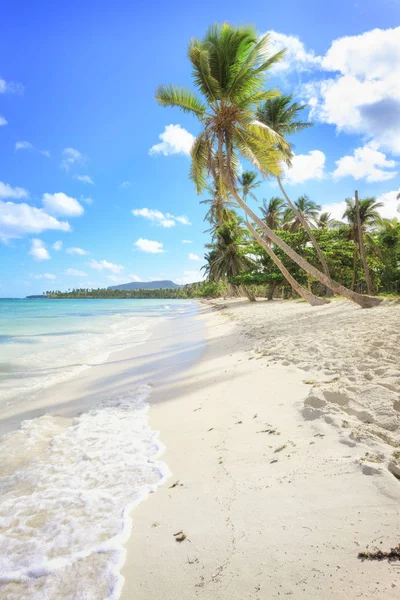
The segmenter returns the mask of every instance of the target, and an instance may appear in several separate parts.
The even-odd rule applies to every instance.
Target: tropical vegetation
[[[72,290],[73,297],[180,298],[227,295],[245,295],[252,301],[261,294],[271,300],[275,297],[301,297],[312,305],[325,304],[332,293],[340,294],[364,307],[373,307],[382,300],[372,293],[400,293],[400,225],[398,220],[383,219],[378,212],[382,205],[374,198],[349,198],[340,219],[334,219],[330,213],[321,211],[321,200],[311,198],[305,193],[293,201],[284,188],[284,177],[294,158],[292,136],[313,125],[302,116],[305,107],[294,100],[293,95],[266,88],[266,78],[271,68],[283,58],[284,50],[271,55],[268,35],[260,38],[252,27],[233,27],[225,23],[215,25],[208,29],[203,39],[191,39],[188,52],[194,86],[200,95],[187,88],[164,84],[156,90],[156,101],[163,107],[176,107],[198,119],[200,131],[192,146],[190,176],[198,193],[208,195],[201,202],[207,206],[205,219],[210,237],[202,269],[207,281],[185,286],[176,290]],[[259,203],[258,192],[264,178],[275,180],[281,193]],[[48,292],[49,297],[66,297],[60,292]]]
[[[285,135],[307,126],[296,118],[302,107],[293,102],[290,96],[280,105],[276,99],[281,96],[277,90],[265,89],[266,77],[270,68],[282,59],[284,50],[271,55],[269,48],[269,35],[259,37],[252,27],[233,27],[225,23],[210,27],[202,40],[192,39],[189,46],[188,55],[192,69],[193,84],[200,93],[201,97],[186,88],[169,85],[161,85],[156,92],[156,99],[161,106],[177,108],[196,117],[200,125],[200,131],[192,146],[190,175],[199,194],[204,191],[211,180],[222,198],[231,198],[246,215],[245,225],[252,236],[269,256],[282,275],[295,291],[312,305],[323,304],[328,301],[316,295],[300,283],[285,266],[276,252],[278,248],[312,278],[316,279],[334,292],[341,294],[365,308],[379,304],[380,299],[359,294],[333,279],[330,275],[327,262],[307,221],[288,196],[282,185],[281,176],[284,171],[284,164],[291,165],[292,147]],[[317,254],[322,271],[289,245],[252,210],[247,201],[251,191],[239,177],[240,159],[248,160],[264,177],[276,177],[286,202],[306,231]]]

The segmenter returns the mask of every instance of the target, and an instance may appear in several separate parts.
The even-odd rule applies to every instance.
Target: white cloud
[[[181,243],[187,244],[191,244],[193,242],[190,240],[188,240],[184,239],[186,240],[181,240]]]
[[[33,256],[34,260],[38,261],[47,260],[51,258],[47,250],[43,241],[39,239],[36,238],[31,240],[32,245],[30,250],[29,253]]]
[[[131,213],[135,216],[140,216],[149,220],[163,227],[168,228],[175,226],[176,222],[187,225],[192,225],[186,216],[176,216],[169,213],[164,214],[160,211],[155,209],[142,208],[140,209],[133,209]]]
[[[39,150],[34,147],[30,142],[26,141],[17,141],[15,145],[15,149],[16,151],[21,150],[33,150],[37,151],[41,154],[47,158],[50,158],[50,154],[49,151],[45,150]]]
[[[128,188],[132,186],[132,183],[129,181],[126,180],[122,182],[119,187],[124,189]]]
[[[25,189],[18,187],[13,187],[8,184],[4,183],[0,181],[0,198],[5,198],[20,199],[28,197],[28,193]]]
[[[22,94],[24,90],[24,86],[20,83],[14,82],[8,82],[1,78],[0,79],[0,94],[5,93],[11,93]]]
[[[315,55],[314,51],[306,49],[303,43],[296,36],[286,35],[272,30],[268,32],[270,36],[270,45],[268,49],[268,55],[274,54],[284,48],[287,50],[284,57],[280,62],[273,66],[273,70],[277,72],[293,70],[300,71],[308,70],[320,66],[321,62],[321,58]]]
[[[87,251],[81,248],[77,247],[70,247],[66,249],[66,253],[72,255],[87,255],[88,253]]]
[[[58,252],[59,251],[62,249],[63,243],[63,242],[59,240],[55,242],[54,242],[52,246],[53,249]]]
[[[86,277],[87,275],[88,274],[84,272],[76,269],[71,268],[67,268],[64,273],[65,275],[81,277]]]
[[[156,241],[149,240],[147,239],[139,238],[135,243],[134,245],[142,251],[148,253],[163,253],[164,251],[163,247],[163,243]]]
[[[154,209],[143,208],[141,209],[133,209],[131,213],[135,216],[140,216],[145,218],[156,223],[161,226],[167,228],[175,226],[175,222],[173,219],[169,218],[161,212]]]
[[[61,168],[68,172],[71,167],[76,164],[81,165],[85,163],[86,157],[79,151],[70,147],[63,150],[63,158],[61,164]]]
[[[204,280],[204,274],[199,270],[187,270],[189,271],[184,271],[183,276],[184,277],[178,278],[174,280],[178,285],[182,285],[194,283],[199,282]]]
[[[320,179],[324,178],[325,154],[321,151],[317,150],[313,150],[306,154],[295,155],[292,161],[292,166],[290,169],[285,166],[286,179],[287,183],[293,185],[304,182],[309,180]]]
[[[365,178],[367,182],[385,181],[391,179],[397,175],[397,172],[388,170],[393,169],[396,165],[395,161],[387,159],[385,154],[376,150],[371,144],[355,149],[353,155],[348,155],[341,158],[336,162],[337,167],[333,174],[333,178],[338,178],[350,176],[357,180]]]
[[[53,230],[70,231],[70,226],[68,222],[63,221],[59,221],[54,217],[48,214],[42,209],[37,208],[24,203],[17,204],[12,202],[4,202],[0,201],[0,240],[4,242],[10,239],[17,238],[27,233],[40,233],[46,230]]]
[[[379,211],[382,217],[392,219],[390,218],[399,217],[399,201],[397,197],[400,193],[400,187],[398,190],[382,194],[376,198],[377,202],[383,202],[383,207]]]
[[[162,154],[166,156],[173,154],[183,154],[190,155],[190,151],[195,139],[195,137],[185,129],[178,124],[176,125],[171,124],[166,126],[164,132],[159,135],[159,137],[162,141],[158,144],[152,146],[149,151],[149,155],[155,155]]]
[[[8,124],[7,120],[2,116],[0,114],[0,126],[4,126]]]
[[[90,197],[85,197],[82,195],[81,194],[80,201],[88,205],[91,205],[93,203],[93,199]]]
[[[200,260],[200,257],[197,255],[193,253],[189,253],[188,258],[190,259],[188,260],[196,261]]]
[[[191,223],[187,217],[185,216],[174,216],[167,213],[167,216],[172,218],[176,220],[178,222],[184,225],[191,225]]]
[[[141,278],[134,274],[129,274],[128,276],[131,282],[142,282],[143,280]]]
[[[90,176],[86,175],[75,175],[74,178],[75,179],[81,182],[89,184],[94,184],[94,182]]]
[[[90,267],[94,269],[101,270],[109,270],[114,273],[121,273],[124,268],[123,266],[111,263],[105,260],[97,261],[93,259],[92,260],[89,264]]]
[[[384,150],[400,154],[400,87],[399,83],[400,63],[400,26],[395,29],[375,29],[356,36],[343,37],[333,41],[327,53],[322,59],[322,67],[326,70],[338,73],[328,78],[304,85],[302,89],[311,106],[311,118],[337,126],[338,130],[347,133],[360,134],[375,142]]]
[[[17,141],[15,145],[15,150],[17,151],[23,149],[27,150],[29,149],[33,149],[33,145],[30,142],[26,141]]]
[[[45,209],[51,214],[63,216],[69,216],[73,217],[82,215],[84,213],[84,209],[81,205],[75,198],[67,196],[66,194],[61,192],[53,194],[44,193],[42,200]]]
[[[383,207],[377,210],[383,218],[399,217],[399,201],[397,200],[397,196],[400,192],[400,187],[398,190],[394,190],[380,195],[376,197],[376,202],[383,202]],[[336,203],[328,204],[322,206],[322,211],[330,213],[332,218],[338,220],[343,220],[343,215],[347,207],[345,201]]]
[[[56,280],[56,276],[54,274],[48,273],[44,273],[42,274],[32,275],[31,278],[36,279]]]

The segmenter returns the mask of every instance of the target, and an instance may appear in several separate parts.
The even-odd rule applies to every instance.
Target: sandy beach
[[[400,584],[398,562],[359,560],[359,552],[388,551],[399,543],[400,459],[400,388],[399,341],[400,304],[390,301],[366,311],[339,299],[326,306],[312,308],[300,301],[250,302],[242,299],[184,303],[169,315],[147,319],[148,337],[136,344],[125,339],[122,351],[118,336],[108,359],[88,365],[74,377],[49,387],[26,402],[4,405],[1,415],[2,449],[2,475],[7,486],[1,516],[9,531],[3,538],[11,566],[1,582],[0,597],[8,600],[39,599],[76,600],[135,599],[172,600],[196,598],[222,600],[257,600],[290,596],[299,599],[398,598]],[[138,390],[145,390],[146,407],[136,398]],[[15,524],[7,515],[16,515]]]
[[[390,549],[399,543],[400,528],[398,467],[400,366],[398,357],[400,305],[389,302],[367,312],[345,302],[336,301],[327,306],[312,308],[301,302],[257,302],[217,300],[204,304],[196,320],[204,325],[205,347],[200,358],[181,372],[181,377],[152,391],[150,422],[167,448],[163,457],[173,475],[133,513],[133,532],[127,546],[122,599],[211,599],[312,598],[398,598],[400,583],[397,563],[360,561],[358,552]]]

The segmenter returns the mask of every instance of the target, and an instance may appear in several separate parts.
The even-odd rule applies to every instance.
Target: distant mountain
[[[115,286],[111,286],[107,289],[116,290],[127,290],[150,289],[175,289],[183,287],[169,280],[160,280],[162,281],[138,282],[132,282]]]

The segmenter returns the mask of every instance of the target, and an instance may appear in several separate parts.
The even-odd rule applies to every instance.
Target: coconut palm
[[[242,193],[243,199],[246,203],[249,196],[257,201],[257,199],[252,190],[256,189],[261,183],[261,181],[256,181],[257,177],[257,173],[253,171],[243,171],[242,175],[238,178],[238,182],[240,186],[240,190]]]
[[[268,202],[263,198],[263,204],[260,208],[262,214],[262,218],[266,225],[271,229],[275,230],[279,229],[281,224],[282,214],[282,210],[284,205],[284,201],[278,197],[272,197]]]
[[[227,280],[238,275],[242,272],[254,268],[255,264],[253,260],[246,254],[246,246],[250,245],[246,238],[245,231],[236,215],[231,211],[229,218],[222,226],[217,228],[216,233],[216,242],[207,245],[206,247],[212,250],[209,256],[210,260],[209,272],[213,280],[217,281],[221,280]],[[254,297],[249,291],[246,286],[242,285],[244,291],[250,301],[255,301]]]
[[[349,225],[348,237],[355,242],[353,261],[353,278],[351,288],[354,289],[357,271],[357,258],[358,252],[363,260],[364,242],[364,238],[368,229],[380,225],[382,219],[378,210],[383,206],[383,202],[377,202],[374,196],[358,200],[360,225],[361,231],[361,235],[359,230],[357,214],[357,204],[354,198],[346,198],[346,209],[342,218],[346,219]],[[366,279],[368,280],[368,266],[365,270]],[[366,265],[366,260],[364,256],[363,264]],[[372,287],[371,282],[368,287]]]
[[[274,90],[262,91],[268,69],[282,58],[284,51],[268,56],[269,36],[259,37],[254,29],[249,27],[236,28],[226,24],[216,24],[207,31],[203,40],[192,39],[189,48],[189,58],[192,64],[194,83],[203,96],[203,101],[188,89],[169,85],[158,87],[156,98],[160,105],[170,107],[174,106],[197,117],[201,125],[201,130],[191,149],[191,176],[199,194],[205,189],[208,174],[223,188],[228,189],[239,206],[272,242],[279,247],[306,272],[334,290],[365,307],[377,304],[381,300],[367,298],[348,290],[322,273],[294,251],[257,216],[238,193],[238,180],[237,173],[240,155],[249,161],[266,176],[279,176],[282,170],[281,163],[282,154],[276,144],[282,142],[282,137],[265,124],[255,118],[255,111],[261,103],[278,95]],[[316,297],[291,278],[290,283],[302,297],[312,304],[324,304],[326,300]],[[261,237],[263,246],[280,270],[282,264],[265,240]],[[250,223],[245,223],[251,232],[256,231]],[[217,173],[217,161],[220,166]]]
[[[317,228],[322,229],[327,229],[331,228],[332,225],[334,220],[331,218],[331,214],[328,212],[321,212],[318,216],[316,224],[317,224]]]
[[[280,133],[281,139],[277,142],[277,146],[285,157],[287,163],[290,166],[293,155],[292,146],[286,139],[286,135],[292,135],[313,126],[313,123],[299,120],[299,115],[308,105],[300,105],[296,102],[292,102],[294,96],[292,95],[282,95],[268,100],[263,104],[258,107],[256,114],[259,121],[268,125],[275,132]]]
[[[211,231],[215,231],[215,229],[223,224],[229,217],[231,211],[230,207],[232,203],[227,194],[221,193],[219,186],[215,185],[213,186],[208,186],[207,189],[209,192],[211,197],[207,199],[200,201],[200,203],[210,205],[210,207],[205,216],[204,220],[209,222],[211,225]]]
[[[307,195],[301,195],[294,203],[296,210],[294,211],[289,207],[285,212],[285,223],[289,226],[285,227],[292,232],[297,232],[302,226],[304,221],[306,221],[309,227],[314,227],[318,217],[321,207],[309,199]]]
[[[300,105],[296,102],[292,102],[294,95],[281,95],[280,97],[269,99],[257,109],[257,116],[260,121],[270,127],[275,133],[279,134],[280,138],[276,145],[281,152],[287,165],[290,167],[293,156],[293,145],[286,140],[286,136],[294,134],[312,126],[312,123],[301,121],[300,114],[307,105]],[[316,251],[324,272],[326,276],[330,277],[329,269],[323,253],[312,231],[306,218],[303,218],[302,210],[297,210],[296,202],[292,203],[283,186],[280,176],[276,179],[292,213],[297,216],[294,220],[294,229],[291,227],[286,227],[291,230],[297,230],[299,225],[302,225],[306,231]],[[291,213],[287,212],[286,218],[290,218]]]

